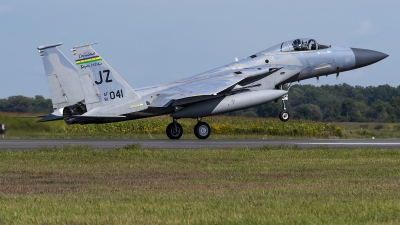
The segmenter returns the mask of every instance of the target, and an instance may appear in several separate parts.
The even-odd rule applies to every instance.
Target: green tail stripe
[[[103,58],[96,58],[98,59],[87,60],[89,61],[76,62],[76,66],[77,65],[88,63],[99,61],[103,60],[101,59]]]

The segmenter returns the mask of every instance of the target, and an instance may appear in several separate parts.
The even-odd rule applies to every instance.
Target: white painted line
[[[307,145],[400,145],[400,143],[298,143],[296,144]]]

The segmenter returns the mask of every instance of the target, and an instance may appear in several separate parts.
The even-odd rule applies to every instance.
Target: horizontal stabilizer
[[[45,122],[58,120],[62,120],[63,118],[63,116],[57,116],[53,114],[50,114],[37,121],[38,122]]]
[[[63,117],[62,113],[64,108],[60,108],[62,109],[56,109],[55,111],[50,114],[46,116],[41,116],[44,117],[36,122],[45,122],[59,120],[63,119]]]

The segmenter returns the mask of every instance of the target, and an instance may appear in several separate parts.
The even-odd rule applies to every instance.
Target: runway
[[[111,149],[120,148],[132,144],[140,144],[141,148],[162,149],[213,149],[239,147],[248,148],[267,146],[278,146],[283,145],[296,146],[300,148],[308,148],[321,146],[331,148],[365,148],[400,149],[400,139],[282,139],[234,140],[211,140],[213,139],[205,140],[190,140],[186,139],[178,140],[158,139],[160,140],[144,139],[118,140],[112,139],[107,140],[93,139],[70,140],[66,139],[0,139],[0,149],[5,150],[28,150],[35,149],[42,146],[53,147],[62,147],[63,145],[86,146],[102,149]]]

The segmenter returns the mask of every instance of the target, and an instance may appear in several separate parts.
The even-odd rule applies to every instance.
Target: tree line
[[[340,121],[345,122],[400,122],[400,86],[396,87],[392,87],[388,85],[382,85],[375,87],[371,86],[367,87],[357,86],[351,86],[345,83],[338,85],[324,85],[320,86],[295,84],[291,87],[289,93],[289,100],[286,106],[292,118],[297,119],[301,119],[332,122]],[[34,98],[22,96],[12,96],[5,99],[0,99],[0,112],[6,112],[31,113],[48,113],[52,112],[52,104],[50,99],[46,99],[40,95],[36,95]],[[283,108],[280,98],[278,101],[265,104],[255,107],[226,114],[228,115],[244,116],[253,117],[277,117]]]
[[[382,85],[375,87],[371,86],[367,87],[357,86],[351,86],[345,83],[338,85],[323,85],[319,86],[309,85],[293,85],[289,90],[289,100],[286,105],[292,119],[304,119],[317,121],[336,122],[400,122],[400,86],[396,87],[392,87],[388,85]],[[255,107],[231,113],[228,115],[258,116],[259,117],[277,117],[283,108],[280,98],[277,102],[272,102]]]
[[[33,98],[31,97],[27,97],[20,95],[16,96],[12,96],[4,99],[0,99],[0,112],[5,112],[28,113],[49,113],[53,111],[52,108],[53,108],[52,104],[51,99],[46,99],[42,96],[41,95],[37,95]]]

